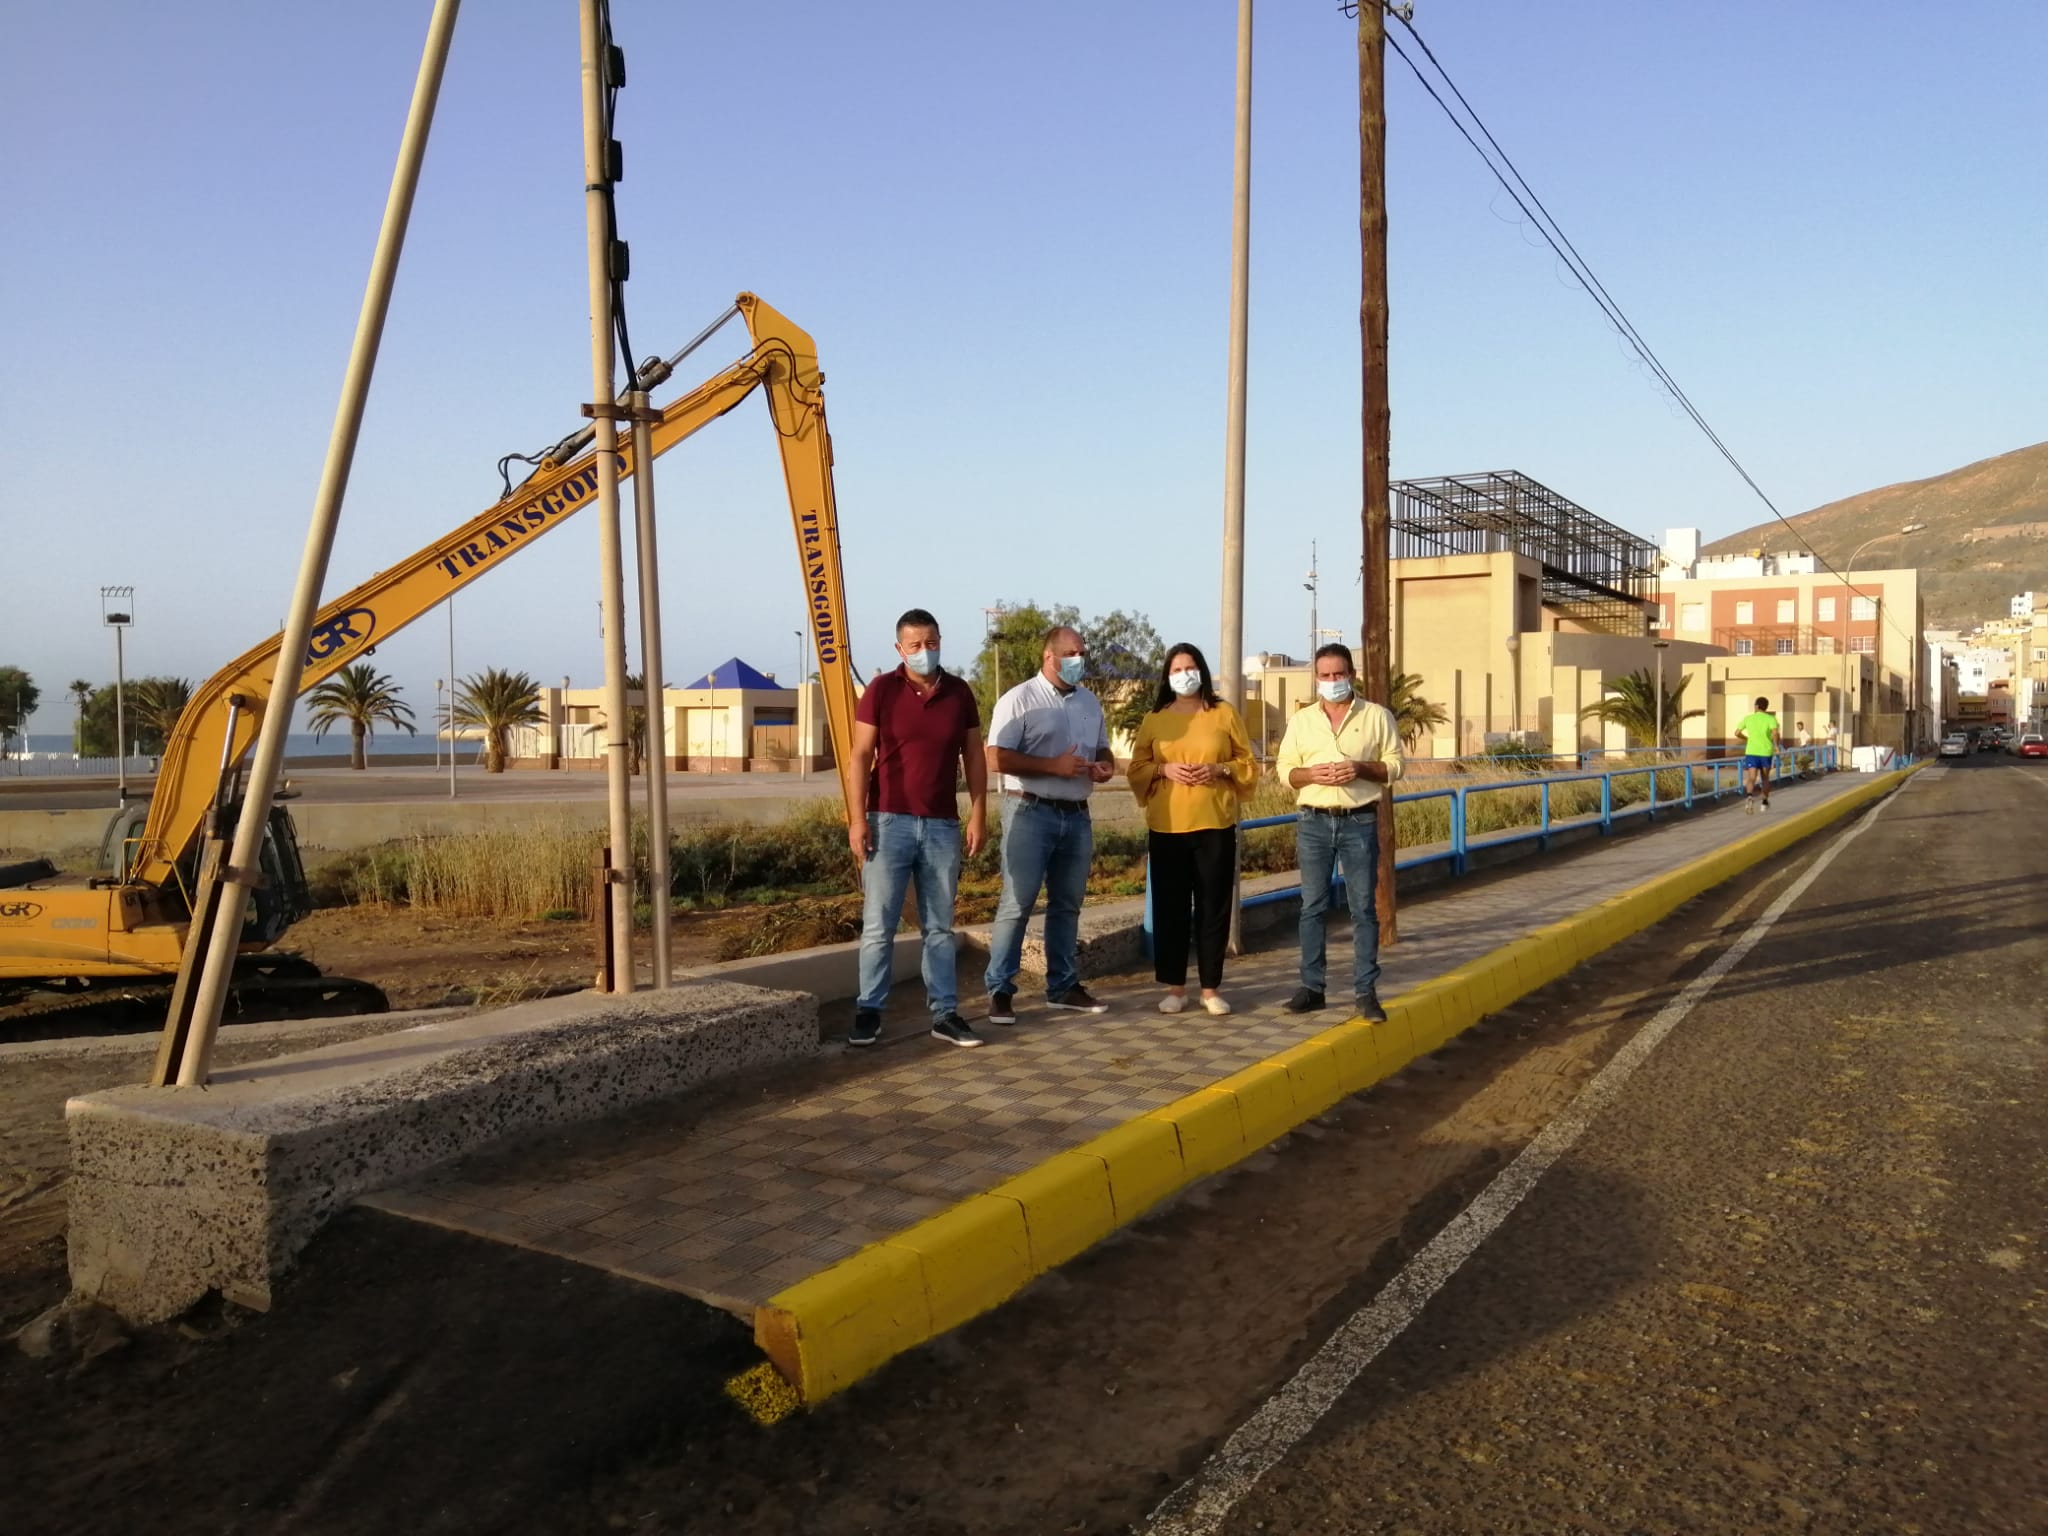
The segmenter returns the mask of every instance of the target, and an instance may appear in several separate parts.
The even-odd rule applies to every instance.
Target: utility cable
[[[1802,536],[1701,413],[1580,254],[1412,22],[1407,7],[1385,7],[1413,39],[1493,152],[1489,154],[1431,81],[1390,32],[1385,39],[1553,251],[1625,343],[1650,370],[1695,425],[1780,524],[1810,547],[1814,541]],[[1914,640],[1886,603],[1881,605],[1885,619],[1909,648]],[[1813,548],[1813,559],[1847,588],[1851,579]]]

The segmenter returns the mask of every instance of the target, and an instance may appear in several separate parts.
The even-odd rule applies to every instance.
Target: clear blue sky
[[[747,287],[815,332],[828,377],[857,659],[881,661],[898,610],[932,606],[964,666],[987,603],[1026,598],[1146,612],[1168,639],[1217,637],[1235,6],[1227,0],[1050,0],[1033,6],[616,1],[631,77],[621,105],[633,336],[641,353],[671,349]],[[71,2],[15,9],[1,72],[0,661],[26,665],[46,690],[36,729],[63,730],[65,681],[111,674],[95,589],[115,581],[139,587],[130,669],[204,677],[282,620],[429,6]],[[1677,5],[1419,0],[1416,22],[1663,360],[1787,512],[2047,437],[2045,8],[2019,0],[1941,7],[1873,0]],[[331,573],[335,593],[493,501],[496,459],[570,430],[589,391],[574,0],[497,0],[462,16]],[[1389,55],[1393,449],[1397,477],[1516,467],[1632,530],[1749,525],[1761,509],[1613,339],[1397,59]],[[1301,649],[1309,540],[1322,541],[1325,624],[1355,625],[1359,485],[1355,34],[1332,0],[1260,0],[1256,69],[1247,649]],[[683,682],[731,654],[788,675],[803,615],[773,442],[753,404],[661,462],[668,679]],[[459,598],[460,671],[491,664],[598,679],[594,513]],[[425,713],[443,661],[439,612],[378,652]]]

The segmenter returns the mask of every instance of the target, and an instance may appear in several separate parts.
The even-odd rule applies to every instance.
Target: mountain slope
[[[2040,443],[1925,479],[1881,487],[1799,514],[1789,520],[1796,534],[1773,520],[1706,545],[1705,553],[1739,553],[1754,549],[1810,548],[1841,570],[1864,541],[1917,522],[1925,529],[1870,546],[1857,561],[1858,569],[1920,567],[1928,625],[1953,629],[2007,614],[2010,595],[2027,590],[2048,591],[2048,443]]]

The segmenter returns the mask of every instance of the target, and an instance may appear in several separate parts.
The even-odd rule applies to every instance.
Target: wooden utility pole
[[[1363,653],[1359,680],[1366,700],[1391,707],[1391,655],[1389,625],[1389,545],[1390,415],[1388,370],[1387,214],[1385,189],[1384,18],[1382,0],[1358,0],[1360,172],[1363,493],[1362,516]],[[1383,797],[1379,828],[1375,905],[1383,947],[1398,943],[1394,886],[1396,842],[1391,785]]]

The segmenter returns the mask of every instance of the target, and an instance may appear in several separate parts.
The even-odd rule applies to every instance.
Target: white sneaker
[[[1201,1000],[1203,1008],[1210,1014],[1216,1016],[1229,1015],[1233,1010],[1227,1000],[1219,995],[1205,997]]]
[[[1182,995],[1170,993],[1162,997],[1158,1005],[1158,1010],[1163,1013],[1170,1014],[1178,1013],[1184,1010],[1186,1006],[1186,998]]]

